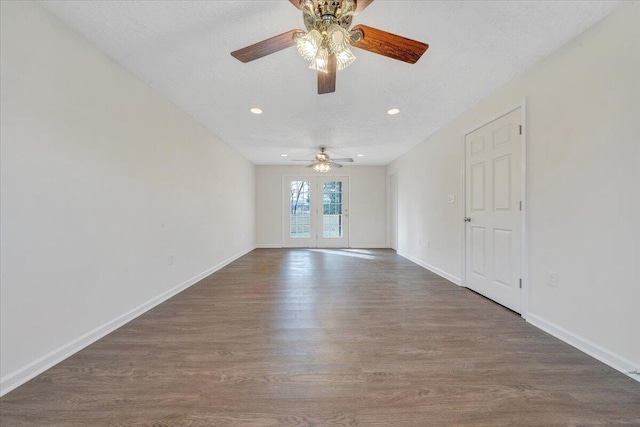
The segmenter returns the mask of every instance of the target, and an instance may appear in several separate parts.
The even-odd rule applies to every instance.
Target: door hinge
[[[521,290],[522,286],[522,280],[520,277],[519,282],[519,287]]]
[[[519,204],[519,210],[522,211],[522,201],[520,201]]]
[[[522,125],[519,125],[519,134],[522,135]]]

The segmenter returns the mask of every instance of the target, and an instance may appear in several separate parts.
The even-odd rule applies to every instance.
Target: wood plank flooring
[[[524,322],[519,316],[472,292],[452,284],[388,250],[297,250],[257,249],[1,398],[0,423],[4,426],[216,426],[547,426],[640,425],[640,384]]]

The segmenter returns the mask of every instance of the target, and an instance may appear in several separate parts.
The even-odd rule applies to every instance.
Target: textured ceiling
[[[320,145],[327,145],[330,156],[353,157],[360,165],[384,165],[395,159],[490,93],[564,44],[605,16],[621,2],[615,1],[376,1],[354,19],[353,25],[364,24],[428,43],[431,47],[414,66],[354,48],[357,59],[349,68],[338,72],[336,93],[317,96],[316,74],[299,55],[294,47],[246,64],[229,56],[231,51],[295,28],[304,28],[301,13],[286,0],[256,1],[112,1],[42,1],[42,5],[130,71],[161,93],[256,164],[290,164],[292,158],[312,158]],[[385,111],[393,107],[401,108],[400,114],[390,117]],[[249,114],[249,109],[255,106],[265,110],[262,115]]]

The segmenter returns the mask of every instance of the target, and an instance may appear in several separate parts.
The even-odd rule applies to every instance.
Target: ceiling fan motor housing
[[[305,25],[308,31],[315,29],[321,32],[326,31],[329,26],[333,24],[337,24],[348,30],[351,24],[354,13],[356,8],[356,4],[355,0],[302,0],[302,8]]]
[[[316,161],[324,162],[329,161],[330,161],[329,157],[326,153],[325,150],[327,149],[323,146],[320,147],[320,152],[316,154]]]

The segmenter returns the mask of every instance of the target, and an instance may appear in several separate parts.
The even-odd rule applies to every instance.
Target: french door
[[[516,312],[521,313],[521,286],[522,176],[522,155],[521,110],[517,109],[466,135],[465,142],[466,210],[465,214],[466,268],[466,286],[476,291]]]
[[[348,177],[324,176],[289,176],[284,178],[283,195],[284,204],[283,209],[283,247],[349,247],[349,212]]]

